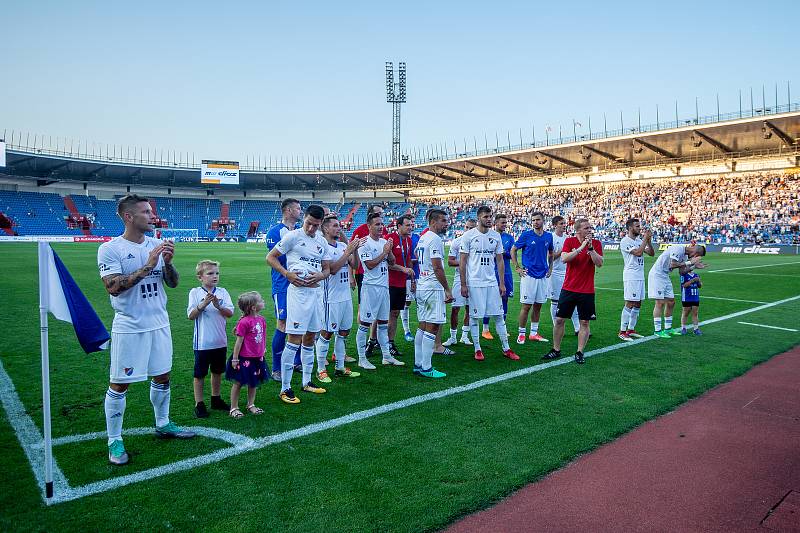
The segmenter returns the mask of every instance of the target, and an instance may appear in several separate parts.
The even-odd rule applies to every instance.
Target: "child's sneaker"
[[[698,328],[694,330],[694,335],[698,336],[702,336],[703,334],[699,327]]]
[[[197,418],[209,418],[209,413],[203,401],[197,403],[194,409],[194,413]]]
[[[220,396],[211,396],[211,400],[210,405],[211,409],[216,410],[230,411],[230,406],[223,400],[222,400]]]
[[[687,335],[688,333],[685,327],[684,327],[680,329],[680,334],[683,335]]]
[[[322,370],[324,371],[318,372],[317,376],[320,382],[323,383],[331,383],[332,379],[330,378],[328,373],[327,370]]]

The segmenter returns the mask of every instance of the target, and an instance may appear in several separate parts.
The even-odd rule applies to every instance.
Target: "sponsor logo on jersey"
[[[130,252],[126,258],[127,259],[133,259],[136,257],[131,253]]]

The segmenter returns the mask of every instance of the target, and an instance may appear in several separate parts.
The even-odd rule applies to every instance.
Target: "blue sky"
[[[655,122],[655,107],[672,119],[677,99],[681,117],[694,114],[695,97],[699,98],[701,115],[715,113],[718,92],[723,112],[738,109],[738,90],[743,89],[747,108],[752,86],[760,103],[762,84],[766,84],[767,104],[774,103],[776,82],[779,86],[779,103],[787,103],[786,83],[791,82],[792,101],[800,101],[800,83],[794,59],[800,1],[759,2],[632,2],[304,2],[14,2],[2,6],[3,48],[0,54],[0,133],[13,129],[89,141],[194,152],[198,158],[245,160],[246,156],[300,157],[388,152],[391,144],[391,106],[385,102],[384,61],[407,61],[409,102],[403,106],[402,137],[404,151],[440,142],[483,146],[483,138],[518,141],[520,128],[527,143],[535,124],[537,140],[544,137],[546,126],[571,132],[573,119],[597,129],[607,112],[610,126],[618,127],[620,111],[633,123],[641,106],[642,123]]]

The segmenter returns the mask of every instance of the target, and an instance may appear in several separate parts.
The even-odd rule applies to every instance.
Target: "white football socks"
[[[336,334],[334,346],[334,353],[336,358],[335,365],[336,370],[344,370],[345,367],[346,337]]]
[[[505,320],[502,315],[495,316],[495,328],[497,332],[500,339],[503,350],[506,351],[510,349],[507,329],[506,325]]]
[[[126,397],[127,391],[121,393],[109,388],[106,393],[104,405],[107,429],[108,441],[108,446],[115,440],[122,440],[121,431],[122,433],[123,420],[126,407]]]
[[[162,427],[169,423],[169,419],[170,399],[171,395],[169,382],[161,384],[151,381],[150,392],[150,398],[154,411],[156,427]]]
[[[303,345],[301,349],[302,377],[302,385],[304,386],[310,382],[313,373],[314,359],[314,346],[307,346]]]
[[[297,345],[287,341],[281,357],[281,364],[282,368],[281,377],[281,385],[282,387],[281,392],[291,388],[291,381],[294,369],[294,357],[300,347]]]

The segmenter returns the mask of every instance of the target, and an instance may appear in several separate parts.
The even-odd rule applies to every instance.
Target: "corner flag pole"
[[[48,319],[49,299],[48,268],[49,264],[48,253],[49,244],[39,240],[38,245],[39,284],[39,301],[41,354],[42,376],[44,446],[45,492],[47,498],[53,498],[52,438],[51,431],[50,391],[49,368]]]

